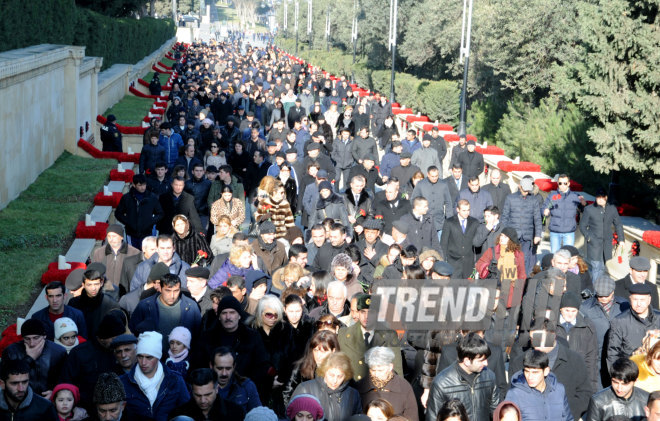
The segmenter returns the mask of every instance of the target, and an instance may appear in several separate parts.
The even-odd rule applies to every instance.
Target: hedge
[[[444,80],[436,81],[421,79],[406,73],[396,72],[395,77],[395,101],[416,111],[426,115],[433,121],[437,120],[441,123],[451,124],[457,127],[459,115],[460,84],[456,81]],[[345,75],[350,78],[352,74],[359,86],[380,92],[389,97],[391,72],[387,70],[369,70],[363,62],[352,63],[352,55],[343,53],[339,50],[333,49],[329,52],[322,50],[308,50],[306,44],[299,43],[299,57],[318,67],[338,76]],[[292,54],[295,52],[295,41],[281,38],[276,39],[276,44],[285,51]]]
[[[145,17],[140,19],[108,17],[87,9],[76,7],[72,0],[32,0],[28,1],[0,0],[0,52],[40,44],[57,44],[86,46],[86,55],[103,57],[103,69],[107,68],[116,63],[135,63],[159,48],[164,42],[174,36],[176,29],[173,21]]]

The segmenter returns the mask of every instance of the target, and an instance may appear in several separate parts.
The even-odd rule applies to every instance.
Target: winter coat
[[[433,216],[434,226],[436,231],[442,230],[446,218],[450,218],[454,213],[454,204],[452,200],[446,184],[441,181],[432,183],[426,178],[417,183],[411,195],[411,201],[418,197],[423,197],[427,199],[429,207],[429,213]]]
[[[221,180],[217,179],[212,182],[208,195],[207,203],[210,209],[215,202],[221,198],[222,190],[226,184]],[[229,186],[232,190],[233,198],[245,203],[245,192],[243,183],[239,181],[235,175],[231,175],[231,182]]]
[[[419,252],[425,249],[432,249],[440,252],[440,244],[438,240],[438,237],[432,217],[428,214],[421,217],[421,221],[411,212],[408,213],[402,216],[400,220],[408,227],[408,231],[406,239],[409,243],[415,246]]]
[[[159,260],[158,253],[154,253],[150,258],[139,264],[130,283],[130,291],[142,287],[147,281],[148,276],[151,269]],[[175,252],[172,259],[172,262],[169,267],[170,269],[170,273],[178,276],[181,280],[181,289],[187,289],[187,278],[184,272],[191,267],[186,262],[182,261],[178,254]]]
[[[274,240],[275,246],[271,251],[267,250],[261,243],[259,237],[257,240],[253,241],[251,246],[253,251],[259,259],[259,267],[270,276],[279,268],[287,264],[288,260],[287,254],[284,245],[277,240]]]
[[[367,155],[371,155],[375,160],[375,165],[379,165],[379,157],[376,142],[372,137],[362,138],[360,135],[354,138],[352,145],[351,152],[354,160],[359,163],[361,159],[362,161]]]
[[[461,190],[457,198],[457,202],[462,199],[467,200],[470,204],[470,216],[476,219],[480,222],[484,222],[484,210],[489,207],[494,205],[490,193],[484,190],[480,189],[475,193],[468,188],[467,189]]]
[[[161,294],[155,294],[145,299],[141,300],[131,316],[129,323],[129,327],[134,334],[138,335],[138,326],[145,320],[151,320],[157,328],[159,325],[159,306],[157,301]],[[201,324],[201,316],[199,308],[194,299],[188,297],[184,294],[181,294],[179,300],[175,305],[179,305],[181,313],[180,320],[177,326],[185,326],[192,334],[194,338],[199,331]],[[169,332],[161,332],[164,336],[169,335]]]
[[[591,382],[582,356],[574,351],[570,350],[565,340],[557,338],[557,356],[554,364],[551,368],[551,372],[564,387],[571,413],[574,419],[579,419],[586,410],[588,404],[589,398],[594,392],[591,387]],[[517,342],[513,347],[511,353],[508,371],[510,380],[514,378],[516,373],[523,371],[523,355],[527,348],[522,348]]]
[[[430,388],[434,376],[453,364],[458,359],[457,348],[457,341],[440,347],[432,347],[424,353],[424,362],[425,372],[422,377],[422,384],[424,388]],[[492,371],[495,376],[496,385],[498,389],[499,399],[503,399],[508,388],[507,375],[505,368],[505,356],[501,347],[489,342],[488,344],[491,354],[487,359],[489,371]],[[434,366],[437,360],[437,367]]]
[[[186,403],[191,399],[183,377],[177,375],[164,365],[162,366],[164,373],[164,377],[160,385],[156,399],[152,406],[144,393],[143,393],[135,379],[135,370],[140,369],[137,365],[132,368],[130,372],[119,377],[122,382],[126,393],[126,407],[138,417],[145,419],[151,419],[155,421],[167,421],[171,412],[177,407]]]
[[[194,420],[209,420],[213,421],[232,420],[242,420],[245,416],[245,412],[243,408],[232,401],[217,396],[210,409],[207,416],[205,416],[197,404],[194,399],[192,399],[186,403],[174,409],[169,415],[171,419],[177,416],[187,416]]]
[[[456,398],[462,402],[470,419],[477,420],[488,420],[499,403],[499,392],[496,386],[494,373],[490,369],[485,368],[477,374],[472,384],[467,383],[462,377],[459,372],[458,362],[456,361],[436,376],[431,386],[427,403],[426,421],[435,421],[442,405],[449,399]]]
[[[595,421],[608,420],[615,416],[622,416],[633,421],[642,421],[646,420],[645,407],[649,396],[648,392],[634,386],[632,394],[628,399],[621,398],[616,395],[611,387],[607,387],[592,396],[589,402],[588,410],[584,420],[587,421]]]
[[[458,197],[459,191],[463,190],[468,188],[468,178],[463,175],[460,179],[459,183],[460,187],[456,185],[457,180],[451,175],[442,180],[448,188],[450,194],[452,205],[456,203]]]
[[[404,139],[401,141],[403,148],[403,152],[408,152],[412,155],[416,151],[422,147],[421,142],[416,138],[415,138],[411,141],[406,140],[408,139]]]
[[[185,182],[185,191],[194,196],[194,205],[198,215],[202,215],[209,216],[209,208],[207,201],[212,182],[204,176],[203,176],[201,180],[197,180],[193,177]]]
[[[468,217],[466,223],[466,228],[464,233],[457,214],[446,221],[443,229],[440,243],[445,259],[454,269],[453,278],[460,279],[466,279],[470,276],[475,265],[475,255],[473,245],[473,239],[476,233],[479,223],[475,218]]]
[[[229,277],[236,275],[244,277],[249,270],[254,270],[251,266],[248,268],[240,268],[231,263],[229,259],[226,259],[220,268],[208,281],[207,285],[211,288],[216,288],[225,284]]]
[[[53,404],[48,400],[33,391],[31,387],[27,387],[26,396],[15,411],[10,410],[4,393],[0,393],[0,420],[5,421],[33,421],[37,420],[42,421],[60,421]]]
[[[160,162],[167,162],[166,152],[163,146],[159,144],[155,145],[148,143],[143,146],[140,153],[139,168],[139,173],[144,174],[148,170],[153,173],[155,168],[155,165]]]
[[[534,237],[542,237],[542,223],[538,200],[532,195],[523,196],[519,191],[508,196],[505,200],[504,208],[501,215],[501,225],[504,227],[511,227],[515,229],[521,241],[532,241]]]
[[[203,237],[200,233],[191,231],[189,228],[188,231],[182,239],[176,232],[172,237],[174,240],[174,250],[180,257],[182,261],[190,265],[197,259],[200,250],[206,253],[208,257],[199,259],[208,262],[213,260],[213,254],[205,237]]]
[[[123,241],[116,255],[111,246],[107,243],[103,246],[96,248],[92,254],[91,259],[92,262],[99,262],[104,264],[106,268],[105,276],[107,280],[112,282],[112,285],[119,286],[122,267],[124,260],[128,257],[135,255],[140,254],[140,251],[134,247]]]
[[[115,218],[125,226],[126,235],[142,237],[151,235],[154,225],[163,218],[164,213],[157,196],[153,193],[146,190],[141,199],[137,198],[140,196],[135,188],[132,186],[128,193],[123,195],[115,211]]]
[[[503,228],[504,228],[500,222],[490,230],[487,228],[485,223],[481,223],[478,228],[473,241],[473,246],[477,248],[482,247],[482,254],[488,248],[493,247],[499,243],[499,237]]]
[[[513,279],[525,281],[527,277],[525,270],[524,255],[520,250],[514,251],[514,256],[516,268],[516,273],[514,278],[510,274],[501,272],[500,279]],[[486,278],[488,275],[488,270],[493,258],[493,247],[486,249],[482,256],[477,262],[475,266],[477,271],[482,279]],[[494,246],[495,252],[495,260],[499,262],[501,248],[499,244]]]
[[[95,298],[89,298],[83,289],[82,295],[73,298],[69,301],[68,305],[80,310],[84,315],[89,340],[92,340],[96,338],[97,329],[103,318],[109,311],[119,308],[118,303],[107,295],[101,290]]]
[[[360,194],[356,204],[354,195],[349,187],[341,196],[346,207],[347,213],[348,216],[352,216],[356,218],[356,224],[361,225],[369,214],[372,203],[371,197],[363,190]],[[365,216],[361,216],[363,212]]]
[[[429,167],[433,166],[437,167],[442,172],[442,165],[437,152],[433,147],[426,148],[422,147],[416,150],[412,155],[411,163],[421,169],[422,172],[426,175]]]
[[[348,175],[347,186],[350,181],[353,177],[357,175],[361,175],[365,177],[366,181],[365,189],[373,194],[375,191],[375,185],[382,186],[384,183],[376,167],[372,167],[368,172],[365,167],[361,164],[357,164],[351,168]]]
[[[246,377],[238,376],[235,372],[232,376],[229,384],[218,391],[218,396],[223,398],[239,406],[246,413],[254,408],[262,405],[257,388],[254,382]]]
[[[330,268],[332,260],[337,254],[344,253],[349,244],[345,243],[337,247],[332,246],[328,241],[318,250],[311,266],[315,270],[327,270]]]
[[[88,338],[85,320],[83,313],[79,310],[68,305],[64,305],[62,317],[67,317],[71,319],[75,322],[78,329],[78,335],[84,338]],[[49,308],[48,306],[34,313],[31,318],[39,320],[43,323],[46,329],[46,336],[48,340],[53,341],[54,339],[54,324],[51,320],[49,314]]]
[[[632,285],[632,281],[629,273],[628,275],[620,279],[615,282],[615,296],[619,297],[626,300],[629,300],[630,294],[630,289]],[[660,309],[658,296],[658,292],[656,284],[646,280],[645,283],[651,290],[651,308],[658,310]]]
[[[263,328],[254,328],[260,335],[266,351],[266,357],[270,362],[276,373],[282,380],[289,378],[292,366],[294,361],[292,357],[292,352],[294,351],[293,336],[293,332],[291,326],[287,323],[283,321],[278,321],[270,331],[270,334],[266,334]]]
[[[496,186],[491,183],[489,183],[483,186],[482,189],[489,192],[491,195],[494,205],[497,206],[501,213],[502,209],[503,210],[506,197],[511,194],[511,188],[506,184],[501,182]]]
[[[159,139],[158,144],[164,148],[166,155],[166,161],[170,169],[174,167],[179,155],[179,148],[183,147],[184,143],[180,135],[176,133],[172,133],[169,137],[161,132]]]
[[[201,165],[203,168],[203,164],[202,160],[195,156],[189,159],[187,156],[183,155],[183,156],[178,157],[173,166],[183,166],[186,170],[188,177],[193,177],[193,172],[192,174],[193,168],[197,165]]]
[[[348,219],[348,215],[346,207],[341,197],[332,191],[330,196],[326,199],[321,198],[320,195],[316,203],[315,211],[310,215],[309,224],[310,227],[317,223],[321,223],[324,219],[329,218],[333,219],[337,222],[341,223],[346,229],[346,234],[351,237],[353,233],[353,228]]]
[[[585,208],[580,221],[579,228],[585,239],[587,247],[586,259],[592,261],[600,261],[605,262],[612,258],[612,244],[613,232],[616,232],[620,242],[623,243],[625,237],[622,224],[620,220],[618,212],[615,206],[608,204],[604,207],[599,206],[595,203]]]
[[[400,183],[400,192],[409,196],[413,192],[412,178],[414,174],[421,169],[412,164],[405,166],[399,165],[393,168],[390,174],[390,178],[396,177]]]
[[[164,212],[163,217],[157,224],[157,228],[160,234],[173,234],[172,221],[175,215],[182,214],[187,217],[191,225],[191,229],[197,232],[202,232],[202,224],[195,206],[195,198],[190,194],[184,191],[182,192],[177,201],[171,191],[159,196],[159,201]]]
[[[506,395],[506,400],[514,402],[520,409],[522,413],[523,420],[528,421],[549,421],[554,420],[573,421],[574,417],[571,413],[564,387],[557,379],[551,371],[545,379],[546,387],[543,393],[529,386],[522,371],[518,371],[512,378],[512,386]]]
[[[483,173],[484,169],[484,162],[482,154],[476,152],[470,152],[466,149],[464,153],[459,154],[457,158],[456,157],[456,162],[462,165],[463,173],[463,177],[470,178],[479,176]]]
[[[357,383],[356,388],[360,394],[363,407],[363,412],[366,413],[368,404],[376,399],[383,399],[387,401],[392,405],[395,415],[402,416],[410,421],[418,421],[418,413],[417,400],[410,384],[401,375],[396,375],[382,388],[377,388],[373,383],[371,376],[368,375]]]
[[[332,149],[331,157],[335,163],[337,170],[347,169],[354,165],[356,161],[354,158],[352,153],[354,140],[349,140],[345,142],[340,139],[336,139],[333,143],[333,151]]]
[[[383,157],[381,161],[380,170],[381,175],[385,177],[390,177],[391,170],[400,164],[400,155],[395,153],[391,151],[386,153]]]
[[[595,296],[593,296],[582,302],[579,310],[586,318],[592,322],[596,330],[599,351],[598,355],[600,360],[606,336],[610,328],[611,322],[613,319],[630,308],[629,303],[617,296],[614,297],[614,302],[608,314],[607,315]]]
[[[318,398],[323,409],[325,420],[330,421],[346,421],[353,415],[362,413],[362,405],[360,395],[357,390],[350,386],[348,381],[343,384],[333,391],[327,386],[322,378],[317,378],[300,384],[294,392],[292,398],[302,394],[310,394]]]
[[[565,193],[553,190],[547,197],[543,205],[543,209],[550,209],[550,217],[549,228],[551,232],[564,233],[576,232],[577,226],[576,217],[580,203],[579,194],[569,190]]]
[[[649,314],[645,319],[641,319],[631,308],[619,315],[611,321],[611,327],[608,335],[607,358],[608,368],[619,358],[628,358],[632,355],[634,351],[642,345],[642,341],[647,331],[655,329],[660,329],[660,311],[654,309],[649,306]]]
[[[410,201],[400,197],[399,199],[393,202],[389,202],[386,198],[379,200],[375,199],[373,207],[373,212],[374,216],[382,216],[383,225],[382,232],[384,234],[391,234],[392,224],[406,214],[412,210]]]
[[[593,323],[582,314],[579,311],[574,326],[567,332],[565,326],[558,321],[556,335],[565,339],[568,343],[570,349],[583,356],[586,368],[592,384],[592,391],[600,390],[600,364],[598,341],[596,329]]]
[[[2,359],[5,360],[9,359],[13,360],[22,359],[26,360],[30,367],[29,376],[29,383],[30,387],[36,394],[40,394],[48,390],[52,390],[60,381],[60,374],[67,357],[67,352],[64,347],[49,340],[45,340],[43,350],[40,356],[35,360],[26,354],[26,347],[23,341],[16,342],[5,349],[2,354]]]
[[[220,198],[211,204],[210,219],[211,224],[217,226],[220,217],[224,215],[228,216],[230,218],[232,227],[237,228],[245,221],[245,208],[244,201],[236,198],[232,198],[231,203],[231,210],[227,202]]]
[[[275,238],[285,238],[287,235],[287,231],[295,226],[294,218],[291,207],[288,201],[285,199],[276,204],[270,197],[266,197],[264,200],[260,200],[254,215],[255,221],[259,222],[267,220],[271,220],[276,227]]]
[[[379,140],[380,149],[384,150],[388,149],[391,143],[392,136],[395,135],[399,136],[399,132],[397,126],[393,122],[392,126],[388,127],[383,124],[378,128],[376,136]],[[398,165],[398,158],[397,163]]]

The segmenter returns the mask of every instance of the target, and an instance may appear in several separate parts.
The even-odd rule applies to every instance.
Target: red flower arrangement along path
[[[47,271],[42,275],[41,280],[42,285],[46,285],[52,282],[57,281],[64,282],[66,278],[73,270],[83,268],[81,269],[86,269],[86,264],[81,262],[68,262],[72,268],[63,270],[58,269],[58,261],[49,263]]]
[[[109,223],[104,223],[98,222],[93,226],[86,226],[84,221],[79,221],[77,225],[75,234],[76,238],[90,238],[95,239],[101,241],[106,237],[106,233]],[[121,192],[120,197],[121,199]]]

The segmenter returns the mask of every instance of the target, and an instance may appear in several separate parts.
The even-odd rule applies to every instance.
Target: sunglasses
[[[264,317],[270,319],[275,319],[279,316],[277,314],[268,312],[266,313],[264,313]]]
[[[316,324],[318,328],[323,327],[321,326],[326,326],[330,327],[335,326],[335,323],[332,321],[318,321]]]

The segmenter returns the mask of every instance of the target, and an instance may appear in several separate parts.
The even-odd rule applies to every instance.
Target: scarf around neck
[[[169,360],[173,361],[175,363],[181,362],[187,358],[189,352],[187,348],[185,348],[181,353],[174,355],[171,350],[168,350],[169,358]]]
[[[164,371],[160,362],[159,363],[155,375],[150,379],[145,376],[142,372],[138,365],[135,369],[135,379],[139,387],[145,395],[149,401],[152,407],[157,397],[159,388],[164,378]]]

